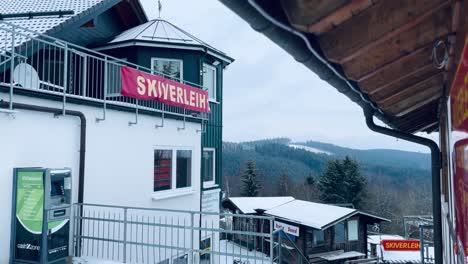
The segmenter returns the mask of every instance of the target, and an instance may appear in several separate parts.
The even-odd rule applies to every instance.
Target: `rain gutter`
[[[433,210],[434,242],[434,248],[435,264],[442,264],[442,231],[441,198],[441,185],[440,181],[441,159],[441,153],[437,143],[427,138],[416,136],[415,135],[392,129],[386,128],[375,124],[373,119],[374,115],[374,111],[368,109],[364,111],[367,126],[373,131],[382,134],[394,137],[428,147],[431,152],[431,164],[432,186],[432,204]]]
[[[65,115],[74,116],[80,118],[80,135],[79,166],[78,179],[79,177],[78,190],[78,203],[84,203],[84,191],[85,169],[85,164],[86,142],[86,117],[82,112],[70,110],[65,110]],[[18,109],[46,113],[50,113],[58,116],[63,114],[63,108],[54,108],[34,105],[18,103],[13,103],[13,108],[14,110]],[[0,102],[0,108],[7,109],[9,108],[9,103],[2,100]]]

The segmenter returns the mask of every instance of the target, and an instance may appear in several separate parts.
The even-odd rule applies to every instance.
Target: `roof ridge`
[[[137,35],[134,37],[136,38],[147,29],[152,25],[154,24],[154,21],[148,21],[151,22],[147,24],[150,24],[141,31],[138,33],[137,31]],[[145,25],[146,24],[141,24],[141,26]],[[130,28],[129,30],[131,30]]]
[[[265,211],[267,212],[269,210],[277,208],[281,206],[283,206],[297,200],[297,199],[291,196],[289,196],[293,198],[292,200],[279,205],[271,208]]]

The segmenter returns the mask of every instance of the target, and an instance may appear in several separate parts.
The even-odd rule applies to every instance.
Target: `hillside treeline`
[[[330,161],[342,159],[349,157],[356,162],[360,173],[366,180],[364,191],[365,197],[359,206],[362,210],[391,219],[392,223],[383,226],[383,232],[403,234],[403,215],[426,215],[431,214],[431,188],[429,155],[425,154],[391,150],[356,150],[343,148],[328,144],[316,142],[294,143],[325,151],[332,154],[316,153],[306,150],[289,147],[290,141],[282,138],[278,139],[239,143],[223,143],[223,189],[229,196],[241,196],[242,176],[249,161],[255,161],[256,170],[261,187],[258,192],[258,196],[292,196],[296,198],[311,201],[324,202],[319,185],[320,178],[325,172]]]

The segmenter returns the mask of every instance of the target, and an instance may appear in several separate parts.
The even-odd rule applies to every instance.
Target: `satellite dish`
[[[13,77],[14,83],[21,85],[23,88],[34,89],[39,89],[40,87],[40,80],[37,71],[30,65],[26,63],[19,63],[14,69],[13,73]]]

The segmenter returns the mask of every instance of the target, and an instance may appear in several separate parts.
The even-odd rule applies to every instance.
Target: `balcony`
[[[188,110],[178,107],[168,105],[155,101],[143,101],[120,95],[121,88],[120,69],[124,66],[167,78],[163,73],[155,72],[150,69],[98,52],[17,26],[4,22],[0,22],[0,90],[9,93],[10,110],[13,110],[14,95],[19,94],[34,94],[38,97],[45,96],[62,101],[64,113],[68,103],[82,101],[103,108],[103,114],[95,118],[98,122],[106,119],[106,109],[111,108],[122,109],[135,112],[137,123],[139,111],[164,117],[166,115],[185,120],[189,118],[198,122],[202,122],[208,119],[207,114]],[[184,81],[182,83],[202,89],[200,85]]]

